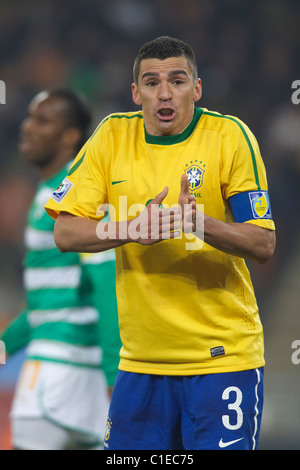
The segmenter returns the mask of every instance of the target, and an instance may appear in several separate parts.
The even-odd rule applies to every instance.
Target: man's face
[[[142,106],[146,130],[149,134],[159,136],[180,134],[193,118],[194,112],[194,103],[200,99],[202,91],[200,79],[194,80],[187,59],[183,56],[179,57],[172,57],[164,60],[156,59],[145,59],[141,61],[138,84],[132,84],[132,95],[134,103]]]
[[[48,164],[56,155],[62,143],[63,136],[67,126],[66,121],[66,105],[64,101],[52,96],[48,96],[47,93],[41,93],[34,98],[29,107],[27,116],[21,126],[21,135],[19,147],[21,152],[29,162],[38,166],[42,166]]]

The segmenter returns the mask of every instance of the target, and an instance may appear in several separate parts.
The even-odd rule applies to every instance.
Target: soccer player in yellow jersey
[[[133,102],[143,108],[137,112],[112,114],[103,120],[78,155],[66,178],[45,206],[48,213],[56,219],[55,240],[61,251],[97,252],[116,247],[117,261],[117,295],[122,348],[120,354],[119,372],[112,396],[104,444],[107,449],[257,449],[263,401],[263,378],[264,356],[263,333],[254,292],[245,259],[264,263],[272,256],[275,245],[275,227],[272,218],[265,170],[256,139],[246,125],[237,118],[195,107],[201,96],[201,81],[198,77],[195,56],[189,45],[180,40],[164,36],[145,44],[139,51],[134,64]],[[104,207],[108,202],[111,219],[102,231],[98,221],[105,215]]]

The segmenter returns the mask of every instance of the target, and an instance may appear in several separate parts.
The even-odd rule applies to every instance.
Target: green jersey
[[[117,304],[115,290],[115,254],[113,250],[93,256],[86,256],[75,253],[62,253],[57,249],[54,239],[54,221],[46,212],[44,208],[45,203],[67,174],[68,168],[65,168],[51,179],[40,183],[28,214],[25,235],[24,284],[26,295],[26,309],[8,328],[2,337],[6,345],[7,352],[11,354],[27,343],[26,355],[30,359],[38,359],[63,362],[81,366],[94,367],[104,366],[108,381],[111,385],[118,369],[120,342],[117,319]]]

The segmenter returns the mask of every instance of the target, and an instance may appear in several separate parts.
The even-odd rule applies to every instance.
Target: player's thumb
[[[156,196],[151,202],[151,204],[161,204],[163,200],[164,200],[167,195],[169,190],[168,187],[166,187],[157,195]]]
[[[185,194],[186,195],[190,193],[189,189],[189,185],[188,178],[186,174],[183,174],[181,177],[181,194]]]

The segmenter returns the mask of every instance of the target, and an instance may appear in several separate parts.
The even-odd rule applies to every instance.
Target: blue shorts
[[[119,371],[113,391],[107,422],[104,446],[106,450],[215,450],[219,449],[238,450],[257,450],[263,403],[263,368],[238,372],[191,376],[165,376],[141,374]]]

